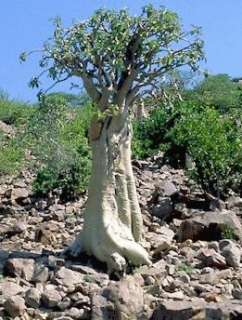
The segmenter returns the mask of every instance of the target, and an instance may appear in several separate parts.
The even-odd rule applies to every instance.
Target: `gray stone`
[[[46,282],[48,279],[49,275],[48,268],[40,265],[36,265],[34,271],[33,277],[32,278],[32,282]]]
[[[32,288],[28,290],[25,295],[25,301],[27,306],[33,308],[39,308],[40,304],[41,294],[39,290],[35,288]]]
[[[172,202],[170,198],[164,198],[160,199],[158,204],[155,205],[152,209],[152,215],[153,215],[163,220],[164,220],[171,215],[170,214],[173,212],[173,206]]]
[[[150,320],[195,320],[200,319],[209,320],[234,319],[238,319],[238,320],[242,318],[242,305],[238,303],[231,301],[224,301],[221,303],[208,303],[201,299],[195,299],[192,301],[166,301],[160,304],[160,305],[154,312]]]
[[[70,298],[68,297],[64,297],[63,300],[58,303],[58,308],[63,311],[69,308],[70,307],[72,303]]]
[[[240,197],[235,196],[231,196],[227,201],[228,210],[229,209],[237,208],[241,210],[240,212],[242,213],[242,198]]]
[[[143,294],[143,290],[140,283],[144,280],[138,275],[133,277],[129,276],[116,283],[112,283],[107,287],[102,290],[101,295],[97,295],[93,297],[92,304],[92,320],[105,319],[105,320],[112,319],[126,320],[127,319],[139,319],[143,313],[144,299]]]
[[[115,308],[114,304],[105,297],[102,295],[98,293],[97,293],[93,295],[92,299],[91,316],[91,320],[101,320],[99,319],[106,320],[115,319]]]
[[[62,300],[62,296],[61,295],[57,290],[53,289],[48,289],[44,291],[41,296],[41,300],[43,304],[46,308],[52,308],[56,307],[61,300]]]
[[[241,289],[236,288],[232,290],[232,294],[235,299],[237,299],[242,300],[242,289]]]
[[[17,295],[18,294],[24,291],[22,287],[17,284],[16,283],[4,280],[4,281],[0,283],[0,294],[4,296],[6,298]]]
[[[66,286],[75,285],[79,284],[83,282],[83,275],[80,273],[69,269],[64,267],[62,267],[57,271],[56,276],[56,278],[59,279],[59,280],[62,284]]]
[[[221,280],[222,279],[231,279],[233,275],[231,269],[224,269],[226,270],[216,271],[212,271],[208,273],[202,274],[199,280],[200,282],[200,283],[204,284],[204,283],[213,285],[218,284]]]
[[[17,258],[12,258],[7,260],[5,265],[4,268],[6,274],[11,276],[20,277],[24,279],[24,280],[31,281],[32,277],[33,277],[34,271],[35,262],[33,259]]]
[[[202,261],[203,265],[207,267],[211,267],[224,268],[226,265],[226,261],[224,257],[218,253],[213,249],[201,249],[198,254],[197,257],[198,259]]]
[[[4,307],[6,311],[10,316],[14,318],[20,316],[22,316],[25,312],[26,308],[24,299],[22,297],[18,296],[12,296],[5,301],[4,306]]]
[[[184,242],[185,240],[190,239],[194,241],[201,240],[212,241],[216,241],[221,239],[225,228],[230,227],[237,239],[242,240],[242,227],[239,219],[232,211],[225,211],[219,212],[207,212],[195,215],[195,216],[183,222],[182,223],[177,233],[177,238],[180,242]]]
[[[0,131],[1,131],[8,135],[13,135],[15,131],[12,127],[12,126],[9,125],[2,121],[0,121]]]
[[[161,188],[163,191],[163,196],[170,197],[178,193],[178,190],[174,183],[170,181],[167,181]]]
[[[237,268],[240,266],[241,254],[241,250],[238,246],[237,244],[230,240],[223,240],[221,241],[220,241],[219,245],[221,252],[221,253],[225,258],[228,265],[232,267]]]
[[[26,231],[27,230],[27,226],[25,222],[23,221],[19,221],[13,226],[12,233],[15,234],[20,234]]]
[[[84,319],[86,320],[88,315],[87,311],[84,309],[83,309],[72,307],[72,308],[67,311],[66,310],[66,315],[70,316],[73,319],[80,320]]]
[[[24,188],[14,188],[13,190],[12,188],[11,195],[11,199],[17,202],[22,201],[22,200],[27,198],[29,197],[29,193],[28,189]]]

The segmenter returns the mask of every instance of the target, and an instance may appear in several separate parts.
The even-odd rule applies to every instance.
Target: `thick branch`
[[[92,78],[89,77],[86,73],[82,73],[81,75],[82,81],[83,79],[84,86],[87,92],[91,98],[94,102],[98,102],[101,96],[100,92],[97,89],[94,83],[93,82]]]

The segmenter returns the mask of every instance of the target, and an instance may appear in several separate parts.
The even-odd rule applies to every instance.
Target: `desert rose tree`
[[[131,164],[131,146],[132,130],[130,116],[135,102],[160,89],[168,72],[186,65],[196,70],[198,62],[203,58],[203,44],[199,37],[199,30],[194,28],[188,32],[183,31],[178,18],[176,14],[164,8],[156,9],[151,5],[144,7],[140,16],[130,16],[127,10],[114,11],[110,10],[97,10],[90,19],[75,24],[66,30],[57,19],[55,25],[54,37],[43,45],[40,65],[44,70],[39,76],[32,79],[32,86],[38,86],[40,76],[46,72],[55,84],[71,77],[79,78],[96,107],[98,111],[92,121],[89,133],[92,150],[92,172],[89,186],[88,199],[84,216],[84,225],[83,229],[69,249],[71,254],[77,256],[83,251],[107,263],[109,268],[119,270],[125,267],[126,262],[136,265],[147,264],[151,263],[148,254],[141,244],[142,232],[142,217],[137,197],[134,177]],[[22,54],[22,59],[26,59],[26,54]]]

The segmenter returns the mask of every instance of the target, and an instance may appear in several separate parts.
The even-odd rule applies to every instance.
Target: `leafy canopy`
[[[55,19],[55,31],[52,39],[45,43],[41,51],[42,55],[39,66],[44,69],[39,76],[32,78],[31,85],[38,88],[40,76],[47,72],[48,76],[57,83],[73,76],[81,77],[85,88],[90,97],[102,110],[111,104],[117,104],[120,108],[131,105],[134,101],[142,96],[150,94],[158,89],[166,73],[188,64],[193,70],[197,68],[197,64],[203,57],[203,42],[199,39],[200,29],[193,27],[189,32],[183,31],[177,14],[163,7],[156,9],[152,5],[148,5],[143,8],[141,16],[130,16],[126,9],[118,11],[99,9],[88,20],[76,23],[66,30],[62,25],[60,19]],[[25,61],[27,54],[23,53],[20,58]]]

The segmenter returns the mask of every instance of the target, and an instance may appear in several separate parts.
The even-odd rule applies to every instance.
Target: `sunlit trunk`
[[[72,254],[77,255],[82,251],[95,256],[100,260],[107,263],[110,270],[122,270],[125,266],[127,261],[134,265],[149,264],[150,262],[147,253],[139,243],[142,235],[142,217],[137,197],[134,177],[131,162],[131,126],[126,115],[120,115],[107,118],[104,122],[93,122],[90,131],[90,137],[93,157],[92,172],[89,188],[87,205],[84,217],[84,227],[80,234],[70,248]]]

